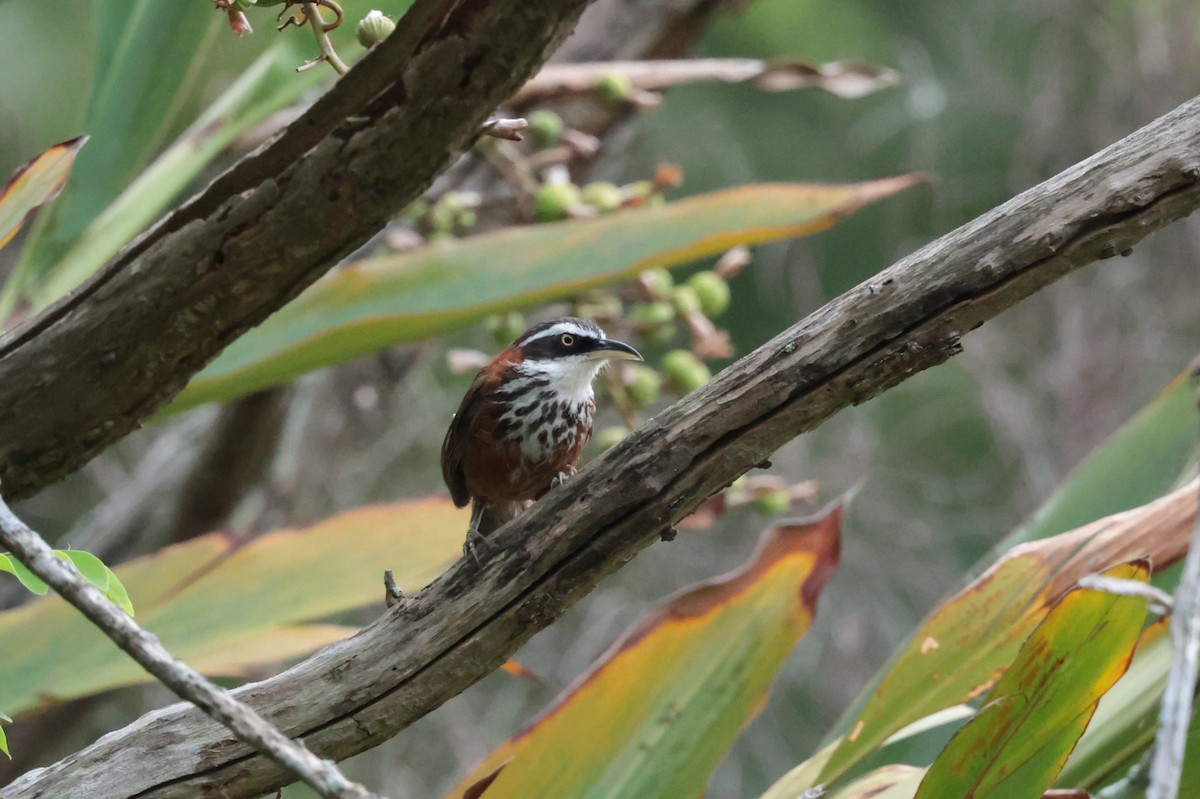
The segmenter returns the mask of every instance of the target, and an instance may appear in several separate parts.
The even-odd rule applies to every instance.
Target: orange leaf
[[[88,136],[80,136],[55,145],[15,171],[6,187],[0,194],[0,248],[8,243],[37,207],[56,198],[65,184],[77,153],[88,140]]]

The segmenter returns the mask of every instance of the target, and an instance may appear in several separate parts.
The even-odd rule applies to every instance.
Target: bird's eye
[[[572,347],[575,342],[575,338],[570,334],[562,334],[560,338],[561,344],[565,347]]]

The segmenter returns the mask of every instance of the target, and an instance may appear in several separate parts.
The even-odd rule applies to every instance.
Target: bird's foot
[[[478,553],[480,549],[486,549],[491,547],[484,535],[475,527],[468,528],[466,539],[463,548],[464,556],[471,558],[478,567],[483,567]]]
[[[551,488],[556,488],[562,485],[575,474],[576,470],[574,467],[570,467],[569,470],[559,472],[551,481]]]

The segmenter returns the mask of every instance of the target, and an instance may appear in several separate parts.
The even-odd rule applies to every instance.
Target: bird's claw
[[[575,474],[575,469],[571,468],[570,470],[560,472],[551,480],[551,487],[556,488],[562,485]]]
[[[467,536],[463,546],[463,555],[473,560],[477,567],[482,567],[482,563],[479,556],[478,552],[481,547],[485,549],[490,547],[485,536],[476,529],[472,528],[467,530]]]

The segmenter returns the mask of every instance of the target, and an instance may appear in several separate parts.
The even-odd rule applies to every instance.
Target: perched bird
[[[534,325],[480,370],[467,391],[445,437],[441,453],[442,474],[457,507],[473,506],[463,552],[477,559],[476,546],[486,536],[516,515],[528,500],[536,500],[573,473],[582,450],[591,435],[595,406],[592,382],[608,360],[642,360],[641,355],[630,345],[607,338],[603,330],[592,321],[569,317]]]

